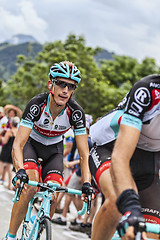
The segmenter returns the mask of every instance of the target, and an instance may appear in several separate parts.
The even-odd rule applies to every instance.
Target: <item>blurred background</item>
[[[136,1],[128,0],[63,0],[11,0],[0,0],[0,14],[1,18],[0,33],[0,105],[12,104],[23,110],[30,98],[36,94],[47,90],[48,73],[50,66],[65,59],[74,62],[81,71],[82,80],[80,86],[75,92],[74,97],[89,115],[90,113],[93,117],[94,121],[108,111],[115,107],[135,82],[144,76],[154,73],[160,73],[159,62],[160,50],[159,46],[160,38],[159,24],[160,20],[159,10],[160,4],[158,0],[153,1],[147,0]]]

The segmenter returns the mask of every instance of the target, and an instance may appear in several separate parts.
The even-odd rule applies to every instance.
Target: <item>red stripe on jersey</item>
[[[46,101],[43,106],[41,108],[41,114],[39,115],[42,115],[43,111],[46,106]]]
[[[52,174],[49,174],[45,177],[44,182],[51,181],[55,181],[58,182],[62,187],[63,181],[63,179],[61,175],[54,173],[50,173]]]
[[[160,90],[158,89],[154,89],[152,92],[152,104],[149,110],[150,110],[156,105],[160,102]]]
[[[159,224],[160,224],[160,219],[157,217],[149,215],[143,214],[144,217],[146,222],[148,223]]]
[[[66,112],[69,119],[70,119],[71,115],[71,111],[67,105],[66,110]]]
[[[54,137],[62,135],[70,129],[70,128],[67,129],[63,131],[56,131],[46,130],[41,128],[34,124],[33,127],[37,132],[46,137]]]
[[[109,169],[110,165],[111,165],[111,161],[106,161],[108,162],[104,162],[99,168],[96,173],[95,178],[97,185],[100,191],[99,180],[99,179],[101,175],[105,170]]]
[[[27,162],[23,164],[25,170],[33,169],[38,171],[37,164],[33,162]]]
[[[120,118],[118,120],[118,124],[119,126],[122,118],[122,117],[121,115]]]

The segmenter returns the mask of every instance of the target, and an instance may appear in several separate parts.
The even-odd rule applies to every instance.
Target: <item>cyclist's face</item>
[[[64,106],[63,105],[65,106],[72,94],[73,94],[74,90],[68,89],[71,87],[65,86],[65,84],[60,85],[55,83],[54,86],[54,98],[57,104]],[[75,81],[74,80],[70,80],[65,78],[58,78],[60,77],[56,78],[58,81],[62,81],[66,83],[73,84],[75,84]],[[51,91],[52,93],[52,90]]]

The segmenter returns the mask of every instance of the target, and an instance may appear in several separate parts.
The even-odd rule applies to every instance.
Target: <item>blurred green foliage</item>
[[[31,58],[30,55],[26,57],[22,54],[17,56],[17,65],[18,67],[16,72],[6,83],[0,79],[0,97],[1,105],[9,104],[13,104],[19,107],[23,110],[30,99],[35,95],[42,92],[48,91],[48,75],[50,67],[55,63],[66,60],[73,62],[80,70],[82,80],[73,96],[83,108],[85,112],[93,115],[94,120],[114,108],[123,98],[136,81],[147,75],[155,73],[160,73],[160,69],[156,64],[154,59],[150,58],[146,58],[140,63],[135,59],[130,57],[113,55],[113,60],[102,60],[100,64],[96,62],[94,56],[102,50],[99,48],[94,48],[86,46],[84,36],[76,36],[71,34],[67,38],[65,42],[59,41],[46,43],[35,58]],[[30,47],[30,52],[33,50]]]

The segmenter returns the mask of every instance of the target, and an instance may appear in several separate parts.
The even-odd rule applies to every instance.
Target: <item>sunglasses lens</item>
[[[75,90],[76,89],[76,85],[74,84],[67,83],[69,84],[67,85],[69,90]]]
[[[63,81],[55,80],[55,84],[62,88],[62,89],[66,87],[67,85],[68,87],[68,89],[71,90],[75,90],[77,86],[75,84],[71,84]]]

